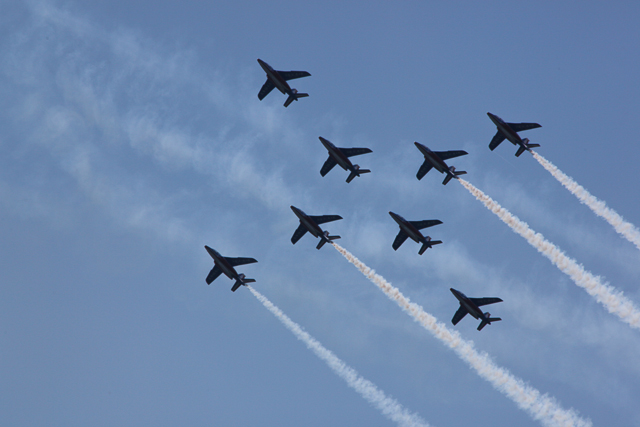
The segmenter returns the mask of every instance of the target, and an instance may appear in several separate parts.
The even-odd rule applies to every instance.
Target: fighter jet
[[[259,92],[258,97],[261,100],[265,98],[275,87],[281,92],[288,95],[288,97],[284,104],[284,107],[288,107],[293,101],[303,97],[308,97],[309,95],[305,93],[298,93],[297,89],[292,89],[286,81],[290,80],[310,76],[312,75],[305,71],[277,71],[265,62],[260,59],[256,59],[267,75],[267,80]]]
[[[443,223],[439,220],[407,221],[401,216],[393,212],[389,212],[390,216],[398,223],[400,230],[392,245],[393,249],[397,250],[406,240],[409,237],[417,243],[423,243],[418,255],[422,255],[426,250],[434,245],[443,243],[439,240],[431,240],[430,236],[424,236],[419,230],[436,225]]]
[[[426,173],[430,171],[432,167],[435,167],[438,171],[447,175],[442,183],[445,185],[453,178],[457,178],[458,175],[466,174],[468,172],[462,171],[456,171],[454,166],[449,167],[444,161],[453,158],[468,154],[466,151],[458,150],[439,152],[434,152],[425,146],[415,141],[416,146],[424,156],[425,160],[416,175],[418,180],[422,179]]]
[[[519,157],[525,150],[530,151],[531,148],[539,147],[539,144],[530,144],[528,138],[522,139],[517,132],[518,132],[541,127],[541,125],[536,123],[506,123],[499,117],[489,112],[487,114],[492,121],[497,127],[497,133],[490,142],[489,147],[492,151],[503,141],[507,139],[512,143],[519,146],[515,156]]]
[[[253,263],[257,263],[257,260],[250,258],[238,258],[224,257],[215,250],[205,245],[205,248],[214,261],[214,266],[206,278],[206,283],[209,285],[218,277],[223,273],[228,277],[236,281],[231,289],[234,293],[240,285],[245,285],[254,282],[256,280],[248,278],[243,274],[238,274],[234,268],[235,266]]]
[[[325,176],[336,164],[340,165],[344,170],[349,170],[350,174],[345,182],[349,183],[357,176],[364,173],[370,173],[371,171],[367,169],[361,169],[357,164],[353,165],[349,158],[350,157],[370,153],[373,151],[368,148],[339,148],[323,137],[319,137],[320,141],[328,151],[329,157],[324,164],[320,171],[321,176]]]
[[[332,240],[339,239],[341,236],[330,236],[328,231],[324,231],[318,226],[321,224],[343,219],[340,215],[336,215],[311,216],[306,214],[301,210],[293,206],[290,206],[292,210],[299,219],[301,223],[294,233],[291,239],[292,244],[294,244],[308,231],[315,237],[320,237],[320,241],[317,246],[318,251],[325,243],[330,243]]]
[[[481,319],[481,324],[477,327],[478,331],[482,330],[486,325],[496,321],[501,321],[501,318],[492,318],[490,312],[483,313],[479,308],[480,306],[502,302],[502,299],[493,297],[477,298],[469,298],[461,292],[450,287],[450,290],[460,303],[460,307],[453,316],[452,321],[453,325],[455,325],[468,313],[477,319]]]

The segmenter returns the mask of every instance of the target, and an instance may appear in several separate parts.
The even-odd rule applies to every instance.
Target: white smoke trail
[[[349,386],[355,390],[370,403],[380,410],[387,417],[401,426],[430,426],[419,415],[410,412],[394,399],[387,396],[371,382],[363,378],[359,374],[308,334],[298,324],[294,322],[264,296],[251,287],[247,286],[254,296],[284,324],[296,337],[302,341],[339,376],[346,381]]]
[[[604,305],[609,312],[616,315],[633,327],[640,329],[640,312],[633,302],[624,296],[622,292],[607,284],[601,282],[600,276],[595,276],[586,270],[573,259],[569,257],[552,243],[547,240],[539,233],[533,231],[529,226],[481,191],[465,180],[459,179],[460,183],[490,210],[496,215],[515,232],[523,237],[534,247],[574,281],[577,285],[583,288],[599,302]]]
[[[358,268],[364,275],[384,292],[391,300],[395,302],[417,322],[457,353],[460,358],[466,362],[483,378],[488,381],[498,390],[514,401],[520,407],[545,426],[564,427],[592,427],[591,421],[582,419],[573,409],[567,410],[560,407],[556,400],[526,384],[523,380],[514,377],[509,371],[494,364],[487,353],[477,351],[474,347],[473,342],[464,340],[457,331],[451,330],[432,315],[428,313],[419,305],[410,301],[396,288],[353,255],[336,243],[332,242],[333,246],[350,262]]]
[[[537,153],[532,151],[534,158],[562,184],[566,188],[580,200],[584,204],[588,206],[594,213],[603,218],[620,234],[640,249],[640,231],[632,224],[624,220],[620,215],[610,208],[606,206],[605,202],[598,199],[589,193],[585,188],[578,184],[570,177],[565,174],[554,165],[543,157]]]

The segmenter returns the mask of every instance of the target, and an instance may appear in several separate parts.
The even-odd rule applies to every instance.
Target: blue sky
[[[477,333],[477,321],[465,318],[455,329],[511,372],[599,425],[640,425],[639,334],[613,316],[454,182],[441,186],[443,176],[433,171],[420,181],[414,177],[422,161],[414,140],[436,150],[463,149],[470,153],[452,162],[469,180],[585,266],[638,302],[639,252],[565,190],[528,154],[514,158],[516,148],[505,142],[492,153],[487,146],[495,132],[487,110],[513,122],[539,122],[543,127],[526,133],[540,153],[631,222],[640,223],[636,165],[639,152],[635,124],[640,109],[638,44],[640,9],[635,3],[406,2],[402,4],[338,2],[312,6],[297,2],[185,4],[171,1],[26,2],[7,0],[0,21],[0,211],[0,423],[4,425],[382,425],[394,425],[349,388],[284,328],[245,288],[231,294],[232,282],[223,277],[208,287],[203,280],[213,264],[203,247],[206,243],[224,255],[255,257],[259,263],[239,269],[257,280],[255,287],[351,367],[433,425],[539,425],[410,319],[332,248],[315,249],[316,242],[307,235],[294,246],[289,240],[298,223],[289,206],[294,205],[313,215],[339,214],[345,219],[326,226],[342,245],[442,321],[449,322],[457,307],[450,286],[473,296],[498,296],[505,300],[490,311],[504,320]],[[279,70],[307,70],[313,75],[292,85],[311,96],[283,109],[284,96],[275,91],[260,103],[256,96],[266,77],[255,60],[261,58]],[[367,146],[374,151],[356,161],[373,172],[346,184],[347,173],[337,168],[323,178],[318,173],[327,156],[318,135],[342,147]],[[419,257],[417,244],[408,241],[395,253],[390,246],[398,230],[389,210],[411,220],[438,219],[444,221],[428,233],[445,243]]]

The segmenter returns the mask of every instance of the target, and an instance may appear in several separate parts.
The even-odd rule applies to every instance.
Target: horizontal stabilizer
[[[306,97],[310,96],[306,93],[299,93],[295,92],[288,97],[284,104],[284,107],[288,107],[294,100],[298,101],[298,98]]]
[[[325,237],[320,239],[322,240],[318,243],[317,248],[318,250],[322,248],[324,245],[324,244],[333,240],[339,239],[342,237],[335,235],[337,236],[329,236],[327,232],[325,232]]]
[[[231,289],[233,293],[234,292],[242,285],[246,285],[246,283],[251,283],[255,282],[255,279],[247,278],[242,278],[242,281],[239,280],[235,282],[235,283]]]
[[[360,176],[360,174],[366,173],[370,173],[371,171],[367,169],[359,169],[355,172],[351,172],[346,181],[348,183],[350,183],[356,176]]]
[[[489,315],[490,314],[486,313],[484,314],[488,316],[487,317],[487,318],[483,320],[482,321],[476,330],[481,331],[487,324],[491,324],[491,322],[500,321],[503,319],[499,318],[494,318],[488,317]]]
[[[423,245],[419,251],[419,255],[421,255],[429,248],[433,246],[431,245],[441,244],[442,242],[443,241],[435,240],[431,240],[424,244]]]

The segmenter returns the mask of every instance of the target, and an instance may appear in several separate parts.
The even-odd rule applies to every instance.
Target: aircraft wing
[[[311,76],[311,74],[305,71],[278,71],[278,72],[282,78],[286,81],[290,80],[304,77]]]
[[[225,258],[229,263],[232,267],[258,262],[258,261],[252,258],[248,258],[236,257],[238,258],[225,257]]]
[[[409,221],[410,225],[411,224],[419,230],[440,224],[442,224],[442,221],[438,220],[424,220],[422,221]]]
[[[454,325],[456,325],[461,319],[465,317],[465,315],[469,312],[461,305],[454,315],[452,319],[453,326]]]
[[[343,219],[341,216],[337,215],[325,215],[321,216],[308,216],[315,222],[319,225],[325,223]]]
[[[405,242],[408,237],[408,236],[404,231],[400,230],[400,231],[396,237],[392,245],[393,249],[396,250]]]
[[[216,265],[215,265],[209,273],[207,277],[206,278],[206,282],[207,284],[211,284],[214,280],[222,274],[222,272],[221,268]]]
[[[494,150],[498,145],[506,139],[506,136],[500,131],[498,131],[494,137],[492,139],[489,145],[490,150]]]
[[[261,100],[265,98],[275,87],[275,86],[271,81],[269,78],[262,87],[258,95],[259,100]]]
[[[323,165],[320,172],[321,176],[325,176],[337,163],[333,157],[329,155],[329,157]]]
[[[350,157],[365,154],[370,153],[373,151],[368,148],[340,148],[340,152],[341,150],[345,156]]]
[[[499,298],[490,297],[486,297],[484,298],[469,298],[475,305],[479,307],[481,306],[502,302],[503,300]]]
[[[422,165],[417,173],[416,177],[420,180],[431,170],[433,166],[430,162],[425,160],[425,161]]]
[[[507,123],[507,124],[513,131],[518,132],[527,130],[541,127],[541,125],[536,123]]]
[[[294,244],[299,240],[307,231],[306,227],[303,225],[301,223],[294,233],[290,241]]]
[[[440,157],[440,159],[444,161],[453,158],[469,154],[465,151],[461,150],[450,150],[452,151],[437,152],[433,152]]]

